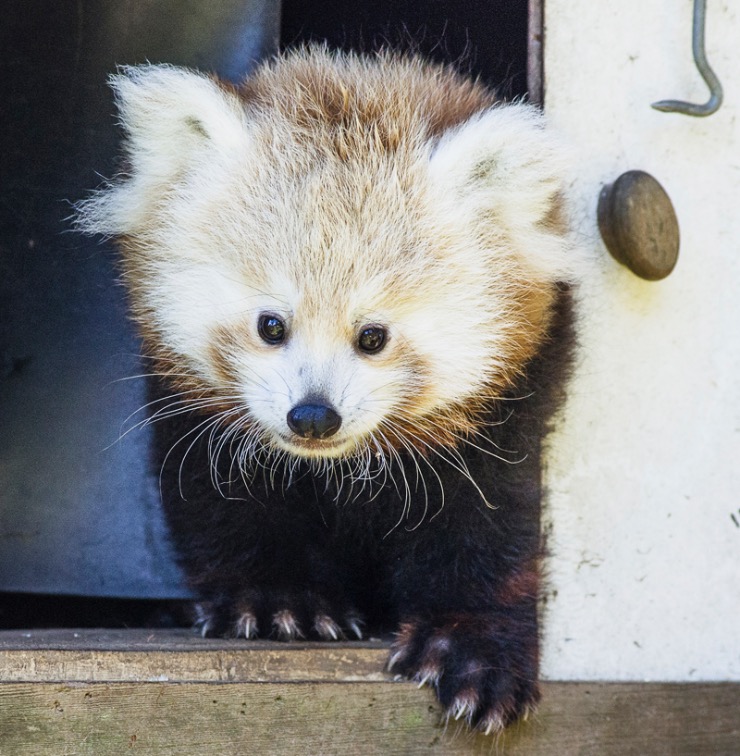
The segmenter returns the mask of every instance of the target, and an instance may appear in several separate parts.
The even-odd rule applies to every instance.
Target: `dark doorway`
[[[405,50],[413,50],[438,61],[455,63],[479,76],[506,98],[526,95],[527,91],[528,0],[373,0],[357,0],[350,2],[339,0],[283,0],[281,44],[287,46],[310,41],[326,42],[330,47],[367,51],[386,45]]]

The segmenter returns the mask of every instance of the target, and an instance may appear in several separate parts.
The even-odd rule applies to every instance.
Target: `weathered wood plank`
[[[543,704],[535,717],[494,739],[471,734],[456,723],[446,726],[430,691],[382,675],[388,644],[380,642],[323,644],[204,640],[185,631],[70,631],[0,632],[0,756],[101,756],[132,752],[147,754],[411,754],[493,754],[631,756],[659,755],[736,756],[740,753],[740,684],[545,683]]]
[[[532,756],[595,754],[599,756],[685,756],[737,755],[740,751],[740,694],[734,685],[547,684],[545,700],[537,717],[497,738],[471,735],[455,723],[446,729],[428,692],[406,683],[281,683],[183,684],[131,683],[62,685],[49,683],[0,683],[0,755],[5,756],[59,756],[66,754],[101,756],[131,752],[162,755],[207,754],[521,754]]]
[[[382,681],[388,678],[382,673],[389,647],[381,641],[341,643],[286,643],[259,641],[204,639],[188,631],[91,631],[56,630],[27,632],[0,632],[0,682],[44,681],[80,682],[322,682]]]

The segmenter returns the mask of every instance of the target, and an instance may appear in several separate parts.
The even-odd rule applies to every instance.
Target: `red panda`
[[[433,686],[448,714],[488,733],[528,712],[537,703],[540,448],[566,374],[572,341],[570,287],[579,266],[562,221],[562,190],[567,158],[534,106],[500,103],[490,90],[448,68],[388,52],[366,58],[309,47],[265,63],[239,87],[190,70],[161,65],[128,68],[112,78],[125,138],[126,171],[77,208],[82,230],[116,237],[132,310],[155,369],[153,409],[165,514],[186,577],[198,598],[202,634],[285,639],[362,637],[364,624],[396,629],[388,670]]]

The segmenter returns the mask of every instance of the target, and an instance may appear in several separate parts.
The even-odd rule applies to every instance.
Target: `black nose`
[[[340,415],[330,407],[319,404],[303,404],[295,407],[287,413],[287,422],[290,428],[298,435],[305,438],[316,438],[321,439],[329,437],[336,433],[342,422]]]

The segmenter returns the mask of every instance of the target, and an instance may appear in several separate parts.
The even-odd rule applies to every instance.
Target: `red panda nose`
[[[292,431],[301,437],[323,439],[335,434],[341,425],[342,420],[340,415],[329,406],[317,404],[303,404],[295,407],[287,413],[287,422]]]

